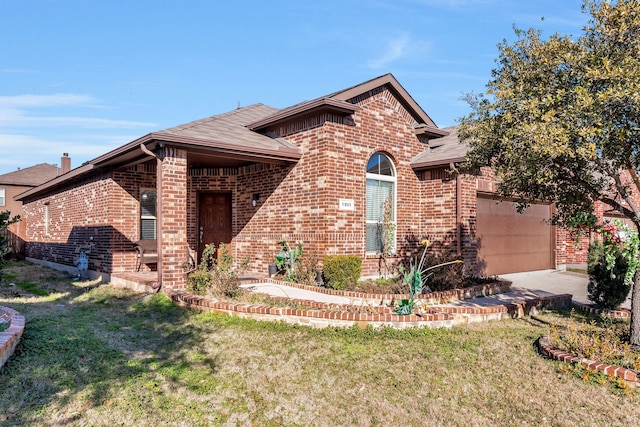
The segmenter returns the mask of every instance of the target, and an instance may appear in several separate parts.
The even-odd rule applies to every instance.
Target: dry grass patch
[[[640,414],[638,396],[623,397],[607,389],[558,372],[557,364],[538,356],[532,343],[549,329],[547,325],[533,319],[511,320],[450,329],[373,330],[353,328],[320,330],[281,323],[265,323],[185,310],[171,304],[163,295],[147,297],[105,285],[87,290],[61,281],[51,291],[60,297],[0,297],[0,303],[21,311],[28,319],[25,335],[14,356],[0,372],[0,425],[185,425],[354,425],[363,426],[386,425],[633,425]],[[553,321],[563,319],[562,315],[548,314],[543,319]]]

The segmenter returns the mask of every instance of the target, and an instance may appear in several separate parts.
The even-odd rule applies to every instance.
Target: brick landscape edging
[[[608,375],[622,378],[627,381],[636,382],[640,382],[640,378],[637,372],[633,370],[606,364],[584,358],[577,357],[575,355],[553,347],[551,338],[548,334],[537,340],[537,346],[541,354],[551,359],[570,364],[578,364],[584,368],[594,371],[600,371]]]
[[[9,323],[9,327],[0,333],[0,366],[1,368],[4,364],[13,353],[23,333],[25,324],[25,318],[21,314],[14,310],[6,307],[0,306],[0,318]]]
[[[571,295],[567,294],[533,298],[485,307],[462,307],[426,306],[419,314],[405,315],[394,314],[393,307],[367,307],[368,312],[353,312],[353,305],[328,304],[316,301],[292,299],[287,300],[313,308],[304,309],[256,304],[240,303],[229,301],[216,301],[207,297],[167,288],[163,290],[176,304],[197,310],[266,321],[284,321],[288,323],[301,324],[316,327],[339,326],[346,327],[357,325],[363,327],[369,325],[374,327],[389,326],[400,329],[417,326],[443,327],[508,318],[522,317],[538,310],[566,307],[571,304]],[[282,297],[274,297],[274,299],[287,299]]]
[[[588,304],[578,303],[580,302],[574,302],[573,304],[577,309],[586,313],[605,316],[616,318],[631,318],[631,311],[627,309],[621,308],[616,310],[600,309]]]

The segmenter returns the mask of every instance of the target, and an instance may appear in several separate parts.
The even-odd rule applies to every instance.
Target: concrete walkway
[[[574,301],[587,304],[591,302],[587,299],[587,289],[588,277],[583,274],[552,270],[537,271],[502,275],[498,276],[513,283],[511,291],[502,294],[470,300],[461,301],[447,305],[478,307],[506,304],[515,301],[531,298],[562,294],[571,294]],[[283,284],[263,283],[255,284],[251,283],[242,285],[243,288],[253,291],[275,296],[337,304],[367,305],[360,299],[321,293],[287,286]],[[630,299],[622,305],[626,308],[630,308]]]
[[[548,292],[554,294],[571,294],[573,301],[585,304],[591,303],[587,295],[588,276],[584,274],[555,270],[543,270],[537,271],[507,274],[501,275],[499,277],[512,282],[512,287],[531,290],[536,290]],[[628,309],[631,309],[631,300],[629,296],[621,306]]]
[[[363,300],[355,298],[351,298],[337,295],[333,295],[302,289],[291,287],[285,285],[269,283],[258,283],[254,284],[244,284],[240,287],[253,292],[263,293],[272,296],[321,302],[329,304],[340,304],[363,305]]]

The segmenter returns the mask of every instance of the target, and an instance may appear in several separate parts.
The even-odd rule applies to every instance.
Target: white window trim
[[[366,173],[366,179],[390,182],[394,183],[393,188],[393,224],[396,226],[394,232],[394,241],[391,250],[390,250],[392,254],[396,252],[397,242],[397,172],[394,164],[389,156],[383,153],[378,152],[371,154],[370,158],[376,154],[382,154],[389,159],[393,174],[392,176],[386,175],[382,175],[371,173]],[[365,238],[365,251],[366,255],[379,255],[380,251],[366,251],[366,237]],[[376,224],[380,224],[380,221],[372,220],[366,220],[366,225]],[[365,196],[365,207],[366,205],[366,194]],[[365,236],[366,236],[366,226],[365,228]],[[365,219],[366,217],[366,211],[365,213]]]
[[[157,189],[153,188],[140,188],[139,217],[139,228],[140,226],[139,234],[141,240],[142,238],[142,220],[155,220],[154,233],[157,240],[158,229],[157,210]],[[156,195],[156,205],[155,203],[156,215],[142,215],[142,195],[144,191],[150,192],[154,192]]]
[[[6,192],[5,188],[0,188],[1,201],[0,206],[6,206]]]
[[[50,205],[48,202],[44,204],[44,221],[45,235],[50,235]]]

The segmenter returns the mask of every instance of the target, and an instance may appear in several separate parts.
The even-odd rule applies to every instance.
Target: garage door
[[[477,201],[477,235],[479,247],[478,256],[483,274],[492,275],[516,272],[550,269],[555,268],[553,227],[546,222],[550,217],[550,205],[538,204],[531,205],[520,215],[511,202],[496,203],[494,199],[479,197]]]

